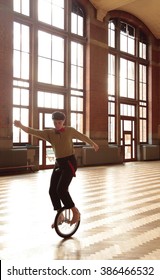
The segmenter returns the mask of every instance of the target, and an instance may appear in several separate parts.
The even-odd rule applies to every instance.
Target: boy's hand
[[[21,122],[17,120],[14,121],[14,126],[20,128],[21,126]]]
[[[99,146],[95,143],[94,143],[93,147],[96,153],[99,149]]]

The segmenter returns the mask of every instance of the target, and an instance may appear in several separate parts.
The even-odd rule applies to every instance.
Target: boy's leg
[[[80,213],[78,209],[76,208],[74,203],[69,193],[68,189],[73,177],[73,174],[69,168],[69,170],[65,169],[62,172],[59,182],[58,187],[58,194],[65,207],[72,210],[73,214],[73,217],[71,221],[71,225],[79,221],[80,219]]]
[[[57,192],[58,196],[62,202],[65,207],[67,208],[71,208],[75,206],[73,201],[68,190],[68,189],[73,177],[73,175],[70,169],[71,168],[66,168],[62,170],[61,175],[59,179],[58,185],[57,188]]]
[[[61,171],[59,169],[55,168],[54,169],[51,176],[50,183],[49,193],[51,200],[54,210],[58,210],[61,209],[61,204],[60,199],[57,192],[57,188],[59,181],[59,180],[61,176]]]

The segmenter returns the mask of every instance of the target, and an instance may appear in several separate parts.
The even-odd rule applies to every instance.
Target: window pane
[[[73,127],[82,133],[83,133],[83,114],[77,113],[71,113],[71,126]]]
[[[140,114],[139,112],[140,118],[146,118],[147,116],[147,112],[145,107],[140,107]]]
[[[110,75],[108,77],[108,94],[113,95],[115,95],[115,77]]]
[[[147,136],[146,138],[147,132],[147,121],[145,120],[140,119],[140,142],[146,142],[147,140]]]
[[[29,126],[29,110],[24,108],[13,108],[13,120],[20,120],[25,126]],[[28,134],[22,131],[17,129],[13,126],[13,142],[16,143],[28,142]]]
[[[77,72],[76,74],[77,70],[77,67],[75,66],[71,66],[71,87],[73,88],[77,88]]]
[[[72,5],[71,22],[71,32],[80,36],[83,36],[84,34],[84,15],[83,11],[79,6],[76,2],[75,4],[72,0]]]
[[[123,116],[128,116],[135,117],[135,106],[134,105],[120,104],[120,115]]]
[[[20,66],[20,60],[21,62],[20,57],[20,52],[18,51],[14,51],[13,54],[13,76],[17,78],[20,78],[21,74],[20,76],[20,71],[21,67]]]
[[[115,25],[113,21],[110,21],[108,27],[108,45],[111,47],[115,48]]]
[[[124,52],[127,52],[127,37],[123,34],[121,34],[120,41],[120,50]]]
[[[25,106],[29,106],[29,91],[25,89],[21,89],[21,105]]]
[[[124,131],[131,131],[132,129],[132,122],[129,120],[125,120],[124,123]]]
[[[147,82],[146,66],[142,65],[139,65],[139,96],[140,100],[146,101],[147,99],[147,86],[146,82]]]
[[[73,97],[72,95],[71,100],[71,110],[74,111],[81,111],[82,113],[83,109],[83,99],[78,97]]]
[[[13,43],[14,49],[19,50],[20,50],[20,41],[21,43],[20,36],[21,38],[20,33],[20,24],[15,22],[14,21],[14,25],[13,28],[14,26],[13,34],[14,32],[13,37]]]
[[[77,88],[79,89],[83,89],[83,68],[79,67],[77,68],[78,72],[77,78],[78,78]]]
[[[131,151],[131,147],[129,146],[125,146],[125,159],[129,159],[127,160],[131,159],[131,154],[132,156]]]
[[[39,56],[41,56],[47,58],[51,58],[51,34],[45,32],[39,31],[38,34],[38,52]]]
[[[52,58],[55,60],[59,61],[64,62],[64,39],[60,37],[56,36],[52,36]]]
[[[132,80],[134,80],[135,75],[134,68],[134,62],[128,61],[128,78]]]
[[[83,45],[75,42],[71,42],[71,87],[74,88],[83,89]]]
[[[120,76],[126,78],[127,78],[127,60],[126,59],[122,59],[121,57],[120,62]]]
[[[44,102],[44,107],[49,108],[51,108],[51,93],[46,92],[45,95],[45,100],[44,98],[45,104]]]
[[[114,115],[115,113],[115,103],[113,102],[109,102],[108,105],[109,103],[108,108],[108,114],[110,115]]]
[[[52,147],[49,148],[48,146],[46,149],[46,165],[51,165],[55,164],[55,155]]]
[[[13,104],[16,105],[20,105],[21,100],[20,89],[14,88],[13,89]]]
[[[126,23],[122,22],[120,24],[120,50],[128,53],[134,55],[135,53],[135,28]]]
[[[77,63],[77,43],[73,42],[71,42],[71,63],[76,65]]]
[[[59,28],[64,29],[64,9],[58,6],[54,5],[52,7],[52,25]]]
[[[71,29],[72,33],[75,33],[76,35],[77,31],[77,15],[73,13],[72,12],[71,18],[72,26],[71,24]]]
[[[22,28],[21,33],[21,43],[22,47],[21,48],[22,52],[26,52],[29,53],[29,27],[24,25],[22,25],[21,28]]]
[[[120,58],[120,96],[122,97],[135,98],[135,66],[134,62],[132,62],[128,60]]]
[[[21,78],[24,79],[29,79],[29,54],[26,53],[22,53],[21,58]]]
[[[38,17],[39,21],[41,21],[51,25],[51,5],[50,1],[40,0],[38,0]]]
[[[61,94],[52,93],[44,92],[39,91],[38,94],[38,107],[47,108],[64,109],[64,96]]]
[[[134,47],[135,41],[133,38],[128,38],[128,52],[133,55],[134,55],[135,50],[134,49],[135,45]]]
[[[64,96],[60,94],[52,94],[52,108],[63,109],[64,109]]]
[[[108,60],[108,94],[113,95],[115,95],[115,57],[114,55],[110,55],[109,53]]]
[[[121,79],[120,77],[120,96],[123,97],[127,97],[127,79],[122,77]]]
[[[83,67],[83,47],[84,49],[83,45],[79,44],[75,42],[71,42],[71,63],[75,65],[77,65]]]
[[[45,113],[44,116],[44,124],[45,128],[53,128],[53,124],[52,115],[48,113]]]
[[[13,142],[15,143],[19,142],[19,135],[20,137],[19,132],[20,132],[19,129],[17,129],[14,125],[13,128]],[[13,108],[13,120],[20,120],[20,109],[18,108]]]
[[[139,45],[139,57],[143,59],[146,59],[147,57],[147,36],[142,32],[140,32]]]
[[[135,97],[135,86],[134,81],[128,80],[127,96],[129,98],[130,98],[134,99]]]
[[[14,23],[13,30],[13,73],[14,77],[19,78],[25,79],[29,79],[30,71],[30,63],[29,65],[30,59],[30,39],[29,28],[28,26],[17,23]]]
[[[13,10],[16,12],[21,13],[27,16],[31,15],[30,14],[30,1],[28,0],[23,1],[25,0],[13,0]]]
[[[25,126],[29,126],[29,110],[24,108],[21,108],[21,121]],[[21,130],[21,142],[28,142],[28,134],[24,132]]]
[[[45,32],[39,31],[38,34],[38,53],[39,57],[38,64],[38,81],[40,82],[58,85],[61,86],[65,85],[64,84],[64,39],[60,37],[56,36],[50,34]]]
[[[111,143],[115,143],[115,117],[110,117],[109,115],[108,120],[108,142]]]
[[[146,44],[140,42],[139,45],[139,57],[144,58],[142,59],[146,59],[146,50],[147,52]]]
[[[52,84],[59,85],[59,86],[63,86],[64,84],[64,64],[60,62],[54,61],[52,63]]]
[[[25,89],[15,88],[13,88],[13,103],[14,105],[18,105],[29,106],[29,91]]]
[[[43,0],[38,0],[38,17],[39,21],[41,21],[50,25],[52,25],[61,29],[64,29],[64,0],[58,0],[60,1],[54,0],[47,0],[49,1]]]
[[[48,59],[43,58],[39,57],[38,62],[38,81],[40,82],[47,83],[51,83],[51,61]],[[44,70],[45,68],[45,72]]]

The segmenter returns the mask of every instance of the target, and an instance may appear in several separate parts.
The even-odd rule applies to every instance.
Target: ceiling
[[[127,12],[130,13],[138,18],[147,26],[157,39],[160,39],[160,0],[89,0],[92,4],[97,10],[97,19],[99,14],[99,19],[103,20],[103,19],[107,13],[108,12],[112,10],[122,10]]]

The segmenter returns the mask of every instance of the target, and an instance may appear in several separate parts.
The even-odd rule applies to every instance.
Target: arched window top
[[[147,59],[147,50],[148,40],[147,36],[144,31],[134,24],[129,22],[129,19],[128,21],[120,18],[113,18],[115,19],[110,19],[108,23],[108,43],[109,47],[115,48],[118,51],[124,52],[134,56],[138,54],[140,58],[145,59]],[[138,41],[138,45],[136,44],[136,40]]]
[[[77,2],[73,1],[72,2],[71,22],[71,32],[75,34],[83,37],[84,35],[84,12],[82,8]]]
[[[80,8],[80,5],[74,1],[72,1],[72,12],[84,18],[84,12],[82,8],[81,6]]]

